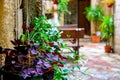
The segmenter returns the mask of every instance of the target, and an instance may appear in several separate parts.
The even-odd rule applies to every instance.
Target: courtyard
[[[80,54],[84,54],[85,63],[81,63],[83,64],[85,64],[81,66],[81,71],[85,71],[86,69],[85,75],[80,73],[81,72],[77,71],[73,73],[70,74],[70,78],[72,78],[68,80],[120,80],[120,65],[119,67],[120,63],[120,55],[119,55],[116,53],[105,53],[104,48],[105,43],[104,42],[98,43],[92,43],[90,39],[83,39],[85,40],[81,40],[81,44],[85,46],[83,47],[81,47],[79,51],[80,51]],[[71,64],[72,63],[67,64],[70,66]],[[78,65],[80,64],[79,62]]]
[[[0,0],[1,5],[0,6],[0,64],[0,80],[120,80],[120,25],[120,0]],[[65,45],[65,39],[68,42]],[[106,46],[109,46],[109,52]],[[65,47],[70,47],[69,50]],[[74,46],[75,41],[77,43]],[[67,52],[65,51],[71,51],[72,52]]]

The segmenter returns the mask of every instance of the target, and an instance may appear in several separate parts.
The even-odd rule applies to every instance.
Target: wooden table
[[[64,27],[58,27],[58,29],[60,29],[62,33],[61,36],[61,38],[69,41],[71,39],[73,39],[73,44],[72,45],[68,45],[68,47],[72,47],[76,52],[77,50],[79,54],[80,43],[79,39],[82,38],[84,38],[84,28],[70,28],[66,27],[68,28]]]

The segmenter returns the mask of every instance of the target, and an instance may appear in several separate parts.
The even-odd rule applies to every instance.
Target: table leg
[[[3,80],[3,75],[0,75],[0,80]]]

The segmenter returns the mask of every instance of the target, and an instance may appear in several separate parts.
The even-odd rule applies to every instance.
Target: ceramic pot
[[[93,43],[99,43],[100,41],[100,36],[94,35],[93,34],[91,38]]]
[[[105,46],[105,51],[106,53],[110,53],[111,51],[111,46]]]

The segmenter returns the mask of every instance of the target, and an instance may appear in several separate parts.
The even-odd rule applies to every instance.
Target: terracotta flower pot
[[[110,53],[111,51],[111,46],[105,46],[105,51],[106,53]]]
[[[92,35],[92,37],[91,38],[93,43],[99,43],[100,41],[100,36]]]

